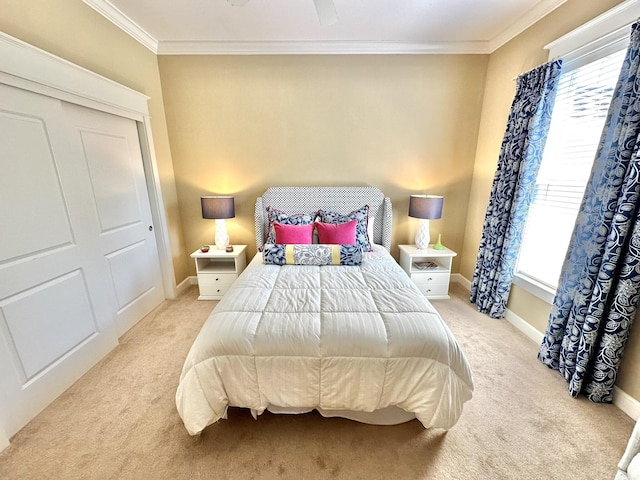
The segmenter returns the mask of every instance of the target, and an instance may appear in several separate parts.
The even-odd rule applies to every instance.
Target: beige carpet
[[[187,436],[174,406],[174,394],[182,364],[192,340],[215,303],[197,301],[196,287],[176,301],[168,301],[121,338],[121,345],[15,436],[10,447],[0,454],[0,479],[324,479],[612,479],[634,422],[614,406],[593,404],[584,399],[571,399],[562,378],[536,361],[537,346],[504,321],[496,321],[477,313],[467,302],[468,292],[454,285],[452,300],[433,302],[462,344],[473,369],[476,387],[473,399],[467,403],[460,421],[449,433],[425,430],[417,420],[397,426],[383,427],[366,425],[342,419],[326,419],[315,413],[296,416],[263,414],[256,422],[246,410],[231,409],[229,419],[208,427],[199,439]]]

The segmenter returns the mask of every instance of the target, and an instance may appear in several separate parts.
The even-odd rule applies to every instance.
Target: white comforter
[[[266,266],[256,257],[212,312],[195,341],[185,362],[176,395],[177,408],[189,433],[194,435],[226,415],[227,406],[247,407],[260,414],[271,405],[285,409],[299,407],[372,412],[393,405],[414,414],[424,426],[448,429],[458,421],[464,402],[471,398],[473,387],[471,372],[462,350],[439,315],[384,248],[374,245],[374,251],[366,253],[361,266]]]

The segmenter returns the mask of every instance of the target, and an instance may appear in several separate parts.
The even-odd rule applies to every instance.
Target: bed
[[[390,255],[392,213],[390,200],[378,189],[371,187],[271,187],[257,200],[255,208],[256,243],[259,251],[212,312],[199,333],[186,358],[176,393],[177,409],[189,434],[196,435],[209,425],[225,417],[229,406],[248,408],[256,418],[266,410],[276,413],[303,413],[315,409],[325,416],[337,416],[368,423],[387,425],[400,423],[416,418],[427,428],[451,429],[461,415],[464,403],[472,398],[473,384],[471,371],[463,352],[441,317]],[[274,210],[287,215],[321,212],[348,215],[366,208],[366,234],[370,239],[370,250],[362,252],[357,265],[270,264],[267,253],[274,245],[266,243]]]

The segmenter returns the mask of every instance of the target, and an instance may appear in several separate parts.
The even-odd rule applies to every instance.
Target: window
[[[558,85],[558,90],[547,141],[535,187],[535,195],[526,223],[516,273],[550,290],[556,290],[559,275],[591,169],[617,79],[626,51],[622,49],[577,68],[563,70]]]
[[[575,221],[589,175],[612,94],[628,44],[631,23],[640,17],[640,0],[626,0],[592,20],[545,46],[549,53],[549,59],[563,58],[563,67],[551,124],[539,175],[535,199],[526,225],[519,259],[513,283],[552,304],[561,269]]]

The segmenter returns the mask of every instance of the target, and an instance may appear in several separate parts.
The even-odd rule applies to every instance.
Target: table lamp
[[[411,195],[410,199],[408,216],[420,219],[420,224],[416,235],[415,242],[416,248],[422,250],[427,249],[430,241],[429,222],[430,219],[437,219],[441,218],[444,198],[442,196],[428,195]]]
[[[215,219],[215,244],[217,249],[224,250],[229,244],[229,237],[227,231],[225,219],[235,217],[234,196],[203,196],[201,199],[202,217],[206,219]]]

